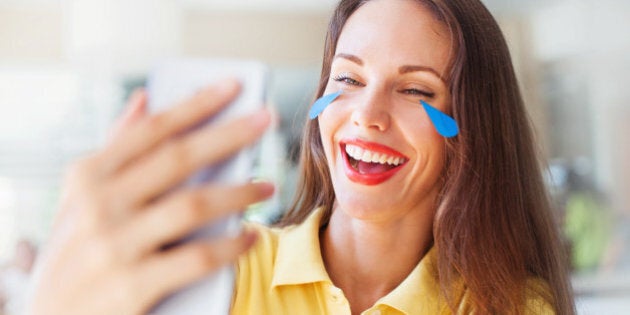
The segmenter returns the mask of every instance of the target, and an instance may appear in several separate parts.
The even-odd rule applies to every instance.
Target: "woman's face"
[[[435,130],[419,100],[425,101],[443,112],[449,112],[450,96],[443,78],[448,67],[451,48],[448,30],[424,7],[415,1],[405,0],[373,0],[360,7],[345,24],[338,42],[325,95],[343,90],[343,94],[322,112],[319,118],[322,142],[326,154],[337,201],[337,206],[354,217],[372,220],[384,220],[403,217],[411,211],[433,210],[435,199],[440,188],[440,177],[444,168],[445,140]]]

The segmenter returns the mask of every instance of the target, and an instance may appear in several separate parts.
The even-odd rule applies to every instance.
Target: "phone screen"
[[[205,124],[249,113],[262,106],[265,100],[266,67],[261,63],[253,61],[202,59],[180,59],[163,62],[151,72],[147,80],[148,105],[150,112],[159,112],[188,98],[204,87],[229,77],[237,77],[241,82],[241,92],[237,99],[216,115],[203,123]],[[234,271],[231,266],[227,266],[210,276],[179,291],[164,299],[148,313],[153,314],[168,315],[175,314],[228,314],[234,287]],[[199,185],[206,182],[223,183],[243,183],[251,178],[256,153],[254,148],[248,148],[225,161],[202,170],[190,177],[184,185]],[[211,238],[220,235],[236,235],[240,230],[240,217],[233,216],[200,229],[184,239],[168,246],[174,246],[192,239]]]

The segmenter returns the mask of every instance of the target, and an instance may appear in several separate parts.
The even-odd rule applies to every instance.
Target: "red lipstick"
[[[340,147],[344,161],[344,168],[346,176],[353,182],[370,186],[377,185],[384,182],[393,176],[407,163],[408,159],[406,156],[390,147],[378,143],[357,139],[351,139],[340,141]],[[346,145],[352,145],[371,152],[379,154],[384,154],[389,157],[399,158],[403,161],[397,165],[391,165],[380,163],[373,163],[357,160],[347,154],[346,149]]]

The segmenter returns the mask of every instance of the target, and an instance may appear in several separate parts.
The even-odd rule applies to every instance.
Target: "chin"
[[[336,202],[334,207],[335,211],[342,211],[347,215],[355,219],[368,220],[378,219],[387,216],[387,213],[396,208],[389,198],[372,195],[366,195],[365,193],[351,192],[345,191],[335,195],[337,196]]]

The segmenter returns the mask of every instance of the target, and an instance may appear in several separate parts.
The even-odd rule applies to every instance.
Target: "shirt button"
[[[342,297],[342,293],[340,289],[336,287],[332,286],[330,288],[330,293],[332,301],[336,303],[342,303],[343,301]]]

